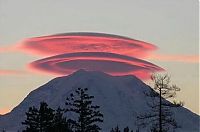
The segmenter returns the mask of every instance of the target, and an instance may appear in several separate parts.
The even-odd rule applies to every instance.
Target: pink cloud
[[[67,33],[54,35],[38,37],[26,39],[19,44],[18,47],[20,50],[33,54],[47,56],[62,54],[68,53],[81,52],[106,52],[119,54],[132,56],[137,57],[142,57],[146,56],[149,52],[154,50],[158,48],[157,47],[149,43],[129,38],[121,36],[102,33],[101,33],[76,32],[78,33]]]
[[[81,69],[90,70],[101,71],[114,75],[125,75],[129,74],[134,75],[142,79],[149,79],[152,72],[164,71],[163,70],[163,69],[149,62],[135,58],[127,56],[112,53],[98,52],[78,52],[80,53],[75,53],[63,54],[50,57],[39,60],[33,62],[28,65],[29,70],[35,70],[42,73],[46,73],[55,75],[59,76],[60,75],[64,75],[69,74],[77,70]]]
[[[177,62],[192,63],[199,63],[199,55],[171,55],[157,54],[150,54],[147,58],[149,59],[163,61],[172,61]]]
[[[149,56],[151,52],[157,49],[155,45],[142,41],[122,36],[102,33],[82,32],[74,32],[72,33],[67,33],[45,36],[30,38],[24,40],[20,42],[16,45],[12,47],[12,51],[20,51],[29,53],[34,55],[38,55],[48,57],[44,59],[38,60],[33,62],[28,65],[29,70],[33,71],[33,70],[41,73],[45,73],[52,74],[57,76],[69,74],[76,70],[80,69],[91,70],[96,70],[105,72],[114,75],[124,75],[131,74],[136,76],[142,79],[148,79],[152,72],[162,71],[165,70],[151,63],[137,58],[144,58]]]
[[[0,47],[0,53],[8,51],[8,48],[6,48]]]
[[[0,53],[8,52],[19,51],[19,49],[15,46],[17,45],[11,45],[13,46],[8,46],[0,47]]]
[[[8,108],[0,108],[0,115],[2,115],[6,114],[10,112],[10,109]]]
[[[0,72],[0,76],[7,75],[21,75],[25,73],[24,71],[12,70],[2,70],[1,68]]]

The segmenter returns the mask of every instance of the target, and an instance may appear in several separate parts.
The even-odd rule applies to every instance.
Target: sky
[[[0,114],[4,114],[12,109],[16,106],[33,90],[52,79],[61,75],[63,68],[67,67],[70,71],[77,69],[79,65],[91,64],[96,66],[100,64],[106,65],[97,70],[104,70],[112,74],[116,73],[121,68],[120,74],[124,74],[131,71],[131,74],[136,74],[148,84],[148,74],[142,75],[134,71],[139,69],[143,73],[147,73],[143,70],[149,71],[160,72],[164,70],[171,76],[171,81],[182,89],[177,95],[177,99],[185,102],[185,107],[198,114],[199,114],[199,36],[198,32],[199,30],[199,4],[197,0],[169,0],[165,1],[157,0],[121,0],[88,0],[82,1],[72,0],[61,0],[57,2],[50,0],[20,0],[16,1],[10,0],[0,0],[0,96]],[[77,40],[86,43],[92,44],[96,43],[96,47],[88,45],[78,44],[76,48],[72,47],[64,48],[49,47],[49,42],[56,43],[67,43],[69,38],[75,38],[72,43],[76,44]],[[111,44],[100,47],[103,53],[95,53],[99,51],[99,43],[104,42]],[[72,53],[75,52],[83,52],[86,50],[80,50],[84,47],[90,53]],[[70,35],[65,33],[78,32],[78,35]],[[117,69],[110,69],[107,67],[115,67],[121,67]],[[132,47],[129,47],[130,43],[136,44]],[[92,67],[87,65],[87,69]],[[95,33],[104,33],[102,34],[93,34]],[[105,46],[109,47],[106,50]],[[52,63],[52,60],[57,61]]]

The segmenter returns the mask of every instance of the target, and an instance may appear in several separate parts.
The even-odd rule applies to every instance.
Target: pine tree
[[[42,102],[40,106],[39,113],[40,117],[39,115],[40,119],[39,117],[40,121],[40,131],[42,132],[46,132],[48,129],[48,131],[51,130],[52,124],[53,124],[54,112],[53,114],[54,110],[48,107],[47,103],[43,102]]]
[[[112,128],[110,132],[115,132],[113,128]]]
[[[4,130],[3,128],[2,132],[6,132],[5,128]]]
[[[125,127],[127,128],[124,128],[124,132],[129,132],[129,127]]]
[[[41,101],[39,110],[36,108],[34,106],[29,108],[28,112],[26,112],[26,116],[27,116],[26,120],[23,122],[21,123],[26,126],[26,129],[22,131],[25,132],[47,132],[51,130],[53,123],[54,113],[53,115],[54,110],[48,107],[47,103],[43,102],[42,103]]]
[[[118,126],[114,128],[112,128],[110,132],[121,132]]]
[[[63,116],[63,114],[64,110],[59,107],[56,111],[54,115],[53,123],[52,130],[51,128],[50,132],[72,132],[70,124],[68,123],[66,117]]]
[[[150,111],[141,114],[137,116],[137,120],[136,124],[140,127],[145,127],[149,126],[149,131],[154,132],[165,132],[172,131],[177,128],[179,127],[176,121],[175,121],[173,112],[171,111],[172,107],[178,107],[183,105],[183,103],[182,102],[178,103],[175,102],[174,104],[166,100],[167,99],[174,98],[176,94],[177,91],[180,91],[180,87],[179,89],[176,85],[170,85],[170,77],[167,75],[162,76],[160,75],[153,75],[152,78],[154,85],[153,89],[151,89],[149,93],[145,93],[147,96],[151,98],[149,102],[147,102],[148,106],[150,107]]]
[[[33,106],[34,107],[29,107],[28,113],[27,111],[26,114],[27,118],[26,119],[23,123],[22,121],[22,125],[25,125],[26,126],[26,130],[23,130],[23,132],[38,132],[39,123],[38,125],[39,120],[38,116],[39,114],[38,109]]]
[[[66,112],[71,112],[76,114],[78,118],[79,119],[70,119],[69,122],[73,124],[75,131],[76,132],[97,132],[101,129],[97,123],[99,123],[103,122],[103,115],[99,110],[100,106],[94,105],[92,104],[92,100],[94,97],[87,94],[88,89],[86,88],[78,88],[73,95],[73,92],[66,100]]]
[[[114,128],[112,128],[110,132],[121,132],[121,131],[118,126]],[[129,126],[128,128],[128,126],[124,128],[123,131],[124,132],[129,132]],[[130,131],[131,132],[133,132],[133,130]]]

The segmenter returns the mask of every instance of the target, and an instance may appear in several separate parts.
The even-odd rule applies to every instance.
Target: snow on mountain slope
[[[31,92],[22,102],[9,113],[0,117],[0,130],[4,128],[7,130],[15,132],[18,130],[22,129],[21,123],[25,118],[25,113],[31,105],[38,106],[41,101],[46,101],[51,107],[56,108],[60,106],[64,107],[65,100],[68,95],[75,89],[79,87],[83,88],[87,87],[89,90],[89,94],[94,96],[94,104],[101,105],[101,110],[104,115],[104,122],[102,125],[103,131],[107,132],[113,127],[117,126],[124,127],[128,126],[134,129],[137,127],[134,124],[136,117],[136,115],[148,109],[146,102],[148,98],[144,93],[151,89],[140,80],[133,76],[113,76],[100,72],[80,70],[70,75],[62,77],[56,78],[44,85]],[[183,132],[198,132],[199,124],[199,116],[186,109],[182,107],[174,110],[178,123],[183,127],[178,131]]]

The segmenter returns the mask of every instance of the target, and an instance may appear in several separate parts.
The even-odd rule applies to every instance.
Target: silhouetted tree
[[[118,126],[114,128],[112,128],[110,132],[121,132],[121,131]],[[124,132],[129,132],[129,126],[128,128],[128,126],[124,128],[123,131]],[[131,132],[133,132],[133,130],[130,131]]]
[[[120,130],[118,126],[114,128],[112,128],[110,132],[120,132]]]
[[[4,130],[3,128],[2,132],[6,132],[5,128]]]
[[[54,110],[48,107],[47,103],[43,102],[42,103],[41,101],[39,110],[36,108],[34,106],[29,108],[28,112],[26,112],[26,116],[27,116],[26,120],[23,122],[21,123],[26,126],[26,129],[22,131],[25,132],[46,132],[50,131],[53,125],[53,123],[54,113],[53,115]]]
[[[103,115],[99,110],[100,107],[92,104],[92,100],[94,97],[95,96],[91,96],[87,93],[88,89],[86,88],[78,88],[75,92],[69,95],[71,96],[66,99],[66,112],[71,112],[76,114],[78,118],[79,119],[70,119],[69,122],[72,123],[73,126],[75,130],[75,132],[97,132],[101,129],[98,124],[99,122],[103,122]]]
[[[129,132],[129,127],[125,127],[127,128],[124,128],[124,132]]]
[[[174,101],[175,103],[172,103],[166,100],[167,99],[174,98],[176,94],[177,91],[180,91],[180,87],[179,89],[176,85],[170,85],[170,77],[167,75],[161,76],[163,75],[153,75],[152,78],[154,85],[153,89],[151,89],[149,93],[144,93],[149,97],[151,97],[150,101],[147,102],[148,106],[150,107],[150,111],[141,114],[137,116],[137,120],[136,124],[140,127],[145,127],[149,126],[151,132],[165,132],[176,129],[178,127],[177,123],[174,118],[173,112],[171,111],[172,107],[178,107],[183,105],[183,103],[181,102],[177,103],[178,102]]]
[[[72,132],[72,130],[69,121],[68,123],[66,117],[63,116],[64,110],[59,107],[56,111],[49,107],[48,108],[48,104],[44,102],[41,102],[40,105],[39,109],[38,109],[35,107],[34,106],[29,108],[28,112],[26,112],[27,119],[21,123],[26,126],[26,129],[22,131],[24,132]]]
[[[72,129],[70,124],[71,123],[67,122],[66,116],[65,118],[63,115],[64,110],[59,107],[54,114],[53,123],[52,127],[50,131],[53,132],[72,132]]]
[[[27,113],[26,111],[26,116],[27,116],[25,121],[21,123],[26,126],[26,129],[22,131],[25,132],[37,132],[38,130],[39,125],[38,122],[39,121],[38,117],[39,113],[38,109],[33,106],[34,107],[29,107],[29,109]]]
[[[112,128],[110,132],[115,132],[113,128]]]

